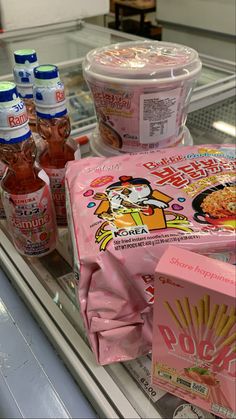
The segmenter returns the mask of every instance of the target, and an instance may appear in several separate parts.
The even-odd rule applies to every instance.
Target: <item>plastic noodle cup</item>
[[[99,132],[97,127],[92,133],[90,137],[90,141],[89,142],[91,151],[93,156],[100,157],[107,157],[120,156],[125,154],[120,149],[116,149],[112,148],[104,143],[101,139],[100,133]],[[190,132],[186,126],[185,126],[182,134],[175,144],[174,143],[173,147],[176,146],[181,147],[179,146],[193,145],[193,139]]]
[[[171,146],[177,143],[178,139],[182,136],[187,114],[188,107],[193,89],[200,74],[202,65],[197,52],[190,48],[182,45],[164,42],[152,41],[137,41],[117,44],[92,50],[87,55],[83,65],[84,76],[90,88],[94,101],[100,134],[102,142],[114,149],[126,152],[146,151]]]

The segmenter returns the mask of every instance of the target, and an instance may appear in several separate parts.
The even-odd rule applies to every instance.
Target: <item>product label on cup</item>
[[[173,136],[176,134],[176,124],[178,104],[181,89],[177,88],[169,92],[151,93],[147,93],[140,96],[140,116],[139,120],[140,130],[140,143],[143,144],[155,143],[157,138],[161,141]]]
[[[15,195],[16,194],[10,194],[5,191],[2,192],[2,200],[5,211],[7,217],[8,227],[11,233],[13,241],[17,250],[22,254],[28,256],[40,256],[49,252],[55,247],[57,232],[56,228],[54,210],[49,186],[45,184],[45,186],[39,190],[32,193]]]

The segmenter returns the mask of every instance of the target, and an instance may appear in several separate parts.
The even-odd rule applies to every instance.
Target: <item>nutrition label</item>
[[[148,93],[140,96],[140,143],[147,144],[166,139],[174,135],[176,130],[176,124],[178,105],[181,89],[177,88],[167,93],[163,92],[157,93]]]

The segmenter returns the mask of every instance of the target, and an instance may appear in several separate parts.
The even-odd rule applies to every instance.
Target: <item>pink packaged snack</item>
[[[90,51],[87,55],[83,66],[84,76],[90,88],[94,101],[98,122],[98,126],[102,142],[114,150],[125,152],[131,152],[144,151],[173,146],[181,142],[189,104],[192,92],[201,70],[201,62],[196,51],[186,46],[167,42],[147,41],[137,41],[111,45]]]
[[[93,350],[99,363],[104,364],[131,359],[150,351],[152,342],[152,315],[154,270],[158,261],[169,244],[174,244],[202,253],[219,253],[229,254],[234,251],[236,207],[235,196],[235,151],[233,146],[211,146],[200,147],[194,146],[161,150],[157,152],[107,158],[88,158],[68,163],[66,172],[67,206],[74,252],[75,270],[78,275],[77,294],[86,330]]]
[[[161,258],[156,268],[155,279],[155,295],[153,329],[153,346],[152,350],[153,362],[153,383],[176,396],[181,398],[223,418],[236,418],[236,280],[236,271],[234,266],[194,253],[175,247],[170,246]]]

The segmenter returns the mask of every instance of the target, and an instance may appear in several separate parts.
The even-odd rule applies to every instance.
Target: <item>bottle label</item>
[[[6,129],[18,127],[26,123],[28,120],[26,108],[24,103],[20,98],[16,98],[15,100],[11,102],[7,102],[7,104],[1,109],[0,110],[0,125],[2,129]]]
[[[32,193],[26,194],[21,194],[17,195],[8,193],[3,190],[2,193],[2,198],[3,204],[7,218],[8,226],[14,243],[17,250],[22,254],[26,256],[41,256],[48,253],[54,249],[56,244],[57,233],[54,210],[49,186],[45,184],[44,187]]]
[[[29,129],[28,122],[28,116],[24,102],[18,97],[12,101],[7,103],[4,107],[0,108],[0,143],[15,143],[23,141],[28,138],[29,138],[31,134]]]
[[[57,223],[57,225],[63,226],[67,225],[66,205],[65,194],[65,173],[66,169],[64,168],[59,169],[45,168],[44,166],[44,169],[48,176],[49,176],[52,195],[55,208]]]
[[[19,96],[22,100],[29,99],[34,103],[33,100],[33,87],[30,85],[25,86],[19,85],[17,85],[17,89]]]
[[[42,86],[35,85],[33,89],[37,115],[48,119],[56,117],[62,116],[67,113],[66,105],[66,101],[64,87],[63,82],[58,81],[51,86],[46,86],[42,85]]]
[[[27,122],[24,126],[17,128],[19,129],[14,129],[11,131],[1,130],[0,128],[0,144],[12,144],[21,142],[31,137],[31,131],[30,131],[28,123]]]
[[[26,64],[22,65],[16,65],[13,70],[15,82],[18,85],[27,85],[33,86],[34,80],[34,69],[38,64],[39,63],[35,62],[30,65],[28,62],[27,68],[25,68]]]

